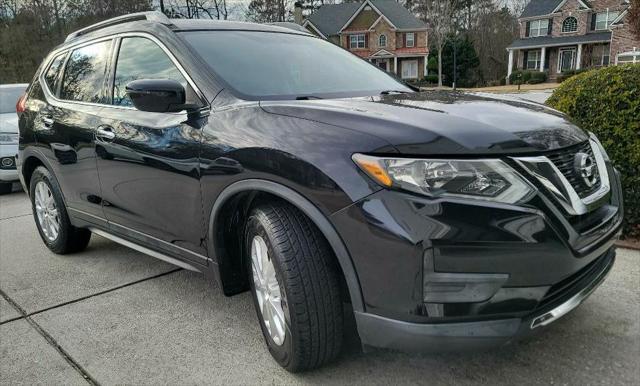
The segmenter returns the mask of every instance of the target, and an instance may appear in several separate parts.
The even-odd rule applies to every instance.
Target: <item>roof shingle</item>
[[[611,31],[606,32],[590,33],[589,34],[574,36],[556,37],[548,36],[520,39],[514,41],[506,48],[511,49],[518,49],[557,46],[585,43],[593,43],[611,41]]]
[[[562,0],[531,0],[527,5],[523,11],[520,17],[527,17],[540,16],[549,14],[559,5]]]

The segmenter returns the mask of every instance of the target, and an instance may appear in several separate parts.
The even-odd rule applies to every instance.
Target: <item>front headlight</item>
[[[13,144],[18,144],[18,140],[19,136],[17,133],[0,133],[0,144],[4,145]]]
[[[534,190],[514,169],[499,159],[475,160],[420,159],[388,158],[383,158],[357,154],[353,154],[353,160],[360,168],[380,184],[386,187],[395,187],[434,197],[453,196],[486,200],[513,204],[521,201]]]

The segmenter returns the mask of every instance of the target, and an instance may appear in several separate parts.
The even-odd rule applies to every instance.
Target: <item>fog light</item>
[[[1,159],[0,164],[1,164],[3,168],[10,168],[15,166],[14,158],[12,157],[6,157]]]

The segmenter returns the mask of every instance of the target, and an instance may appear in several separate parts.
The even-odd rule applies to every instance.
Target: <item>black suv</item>
[[[336,357],[341,347],[345,304],[351,305],[362,345],[409,350],[461,349],[505,344],[549,324],[581,303],[603,280],[614,264],[614,243],[621,226],[622,208],[619,178],[597,138],[573,125],[564,115],[538,104],[465,93],[416,93],[394,77],[329,42],[298,31],[257,24],[169,19],[154,12],[114,18],[74,33],[48,56],[18,106],[20,118],[19,175],[31,198],[38,229],[45,244],[55,253],[81,252],[94,233],[213,279],[227,296],[251,290],[265,341],[274,358],[289,371],[311,369]]]

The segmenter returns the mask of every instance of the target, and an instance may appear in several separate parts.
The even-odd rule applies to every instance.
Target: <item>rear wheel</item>
[[[88,244],[92,233],[86,229],[77,228],[71,225],[58,184],[47,169],[43,167],[39,167],[33,172],[30,183],[30,196],[32,203],[32,210],[40,236],[47,247],[56,254],[63,254],[77,252],[84,250]]]
[[[339,288],[338,273],[333,254],[326,241],[312,222],[298,210],[284,203],[262,205],[253,210],[248,220],[245,232],[245,248],[254,302],[261,328],[269,350],[276,361],[287,370],[294,372],[316,368],[330,361],[338,355],[342,345],[343,311]]]

